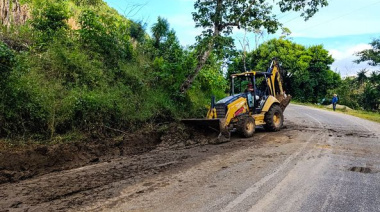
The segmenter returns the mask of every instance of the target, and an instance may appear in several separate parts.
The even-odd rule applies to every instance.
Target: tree
[[[97,6],[101,4],[103,4],[105,3],[101,0],[74,0],[74,3],[78,6]]]
[[[264,28],[269,33],[275,33],[281,25],[281,24],[272,13],[273,1],[257,0],[197,0],[194,5],[196,12],[193,13],[193,18],[196,24],[196,27],[204,29],[201,35],[197,37],[197,51],[199,55],[198,59],[198,63],[193,73],[188,76],[181,86],[180,90],[183,94],[187,91],[209,57],[212,51],[216,52],[218,56],[223,57],[228,51],[232,49],[234,45],[231,36],[235,27],[249,31],[257,29]],[[301,16],[307,20],[317,12],[319,7],[327,6],[327,0],[280,0],[278,4],[282,12],[293,10],[296,11],[302,11]]]
[[[357,75],[356,81],[357,81],[359,85],[359,86],[363,85],[366,81],[368,78],[366,75],[367,72],[369,72],[365,69],[361,70],[357,73]]]
[[[372,46],[372,49],[367,49],[356,53],[356,56],[359,56],[359,59],[354,61],[354,62],[358,63],[367,61],[369,65],[374,66],[376,66],[380,64],[380,38],[376,39],[372,39],[374,40],[369,44]]]
[[[117,67],[119,60],[123,60],[127,61],[132,58],[132,47],[130,43],[130,36],[126,33],[127,29],[127,22],[117,22],[114,17],[110,16],[109,14],[99,15],[93,10],[84,10],[79,18],[81,28],[78,30],[82,45],[87,49],[98,53],[103,56],[105,61],[106,65],[112,68]]]
[[[153,34],[154,40],[155,41],[154,44],[155,47],[158,48],[161,41],[163,37],[167,36],[169,32],[169,24],[167,20],[159,16],[157,20],[157,23],[154,24],[151,29]]]
[[[308,101],[319,102],[322,98],[326,96],[327,90],[338,86],[339,85],[335,80],[334,76],[330,77],[328,76],[335,73],[331,71],[329,66],[334,62],[334,60],[327,50],[323,49],[323,45],[315,45],[317,46],[312,46],[307,49],[307,54],[310,55],[311,59],[309,63],[308,72],[310,73],[308,82],[309,86],[312,90],[308,99]],[[337,74],[339,79],[340,81],[340,76]]]
[[[272,39],[262,44],[255,50],[249,53],[248,56],[247,64],[250,69],[261,71],[265,71],[268,67],[273,57],[277,58],[281,65],[281,69],[283,80],[284,89],[290,94],[301,101],[318,102],[326,96],[328,90],[336,87],[341,83],[340,75],[330,70],[330,65],[332,64],[333,60],[329,53],[321,45],[313,46],[307,48],[301,45],[292,42],[288,40],[278,39]],[[234,62],[229,67],[228,73],[230,74],[243,71],[242,58],[234,58]]]
[[[42,3],[32,11],[33,17],[31,24],[36,31],[38,35],[37,36],[38,44],[42,46],[46,45],[46,43],[51,41],[56,36],[68,29],[67,20],[69,17],[69,13],[65,2],[61,0],[57,1],[45,1],[47,2],[42,1]]]
[[[360,102],[364,109],[371,110],[379,110],[380,104],[380,75],[377,71],[372,72],[370,77],[366,77],[367,70],[361,70],[358,74],[357,81],[362,88],[363,86],[363,92],[360,99]],[[372,66],[376,66],[380,65],[380,38],[376,39],[374,38],[370,44],[372,48],[361,51],[355,54],[360,57],[358,58],[360,59],[353,61],[357,63],[366,62]]]
[[[129,33],[131,37],[132,38],[141,43],[144,41],[145,37],[145,30],[146,24],[140,21],[134,22],[136,21],[130,21],[129,29]]]

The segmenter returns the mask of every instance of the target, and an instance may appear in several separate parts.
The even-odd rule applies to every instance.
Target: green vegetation
[[[337,93],[340,96],[340,100],[339,104],[343,104],[348,106],[352,108],[375,112],[380,112],[380,71],[372,71],[370,74],[369,71],[364,69],[358,72],[357,76],[345,78],[336,88],[329,91],[329,94]],[[378,67],[380,60],[380,39],[374,39],[370,44],[372,48],[356,53],[360,58],[354,62],[358,63],[367,61],[370,66]],[[364,117],[368,115],[363,114]]]
[[[94,136],[110,133],[109,129],[128,130],[137,128],[148,122],[158,122],[174,120],[186,116],[203,116],[212,94],[223,98],[227,83],[220,70],[220,63],[217,59],[209,60],[201,74],[187,95],[182,95],[178,92],[180,85],[195,65],[196,55],[192,50],[184,48],[180,45],[174,31],[170,30],[166,19],[159,18],[157,24],[166,23],[166,27],[160,29],[160,39],[150,39],[141,23],[125,19],[101,1],[50,1],[31,0],[25,1],[30,7],[33,18],[25,25],[2,29],[2,41],[0,45],[1,76],[0,83],[1,92],[0,105],[0,136],[9,138],[16,137],[40,139],[50,139],[64,135],[80,132]],[[153,32],[158,30],[153,26]]]
[[[344,79],[340,85],[336,88],[329,91],[330,94],[337,93],[339,96],[339,104],[343,104],[355,109],[361,109],[369,111],[380,111],[380,71],[374,71],[368,76],[366,75],[368,71],[367,70],[363,70],[358,73],[356,77],[348,77]]]
[[[266,70],[272,58],[277,58],[281,64],[284,86],[287,93],[292,95],[296,99],[303,102],[318,102],[326,96],[328,89],[331,89],[340,84],[341,79],[339,75],[328,68],[333,63],[333,59],[325,49],[321,45],[313,46],[307,48],[303,46],[284,39],[272,39],[262,44],[255,50],[247,54],[245,60],[245,66],[249,69],[262,71]],[[244,61],[242,56],[237,56],[233,61],[229,68],[229,73],[235,73],[244,68]]]
[[[209,4],[204,1],[195,1],[196,11],[193,15],[196,26],[206,29],[197,39],[196,45],[186,48],[181,46],[175,32],[165,18],[160,17],[150,30],[143,23],[127,19],[108,7],[102,0],[23,0],[30,10],[31,18],[25,25],[17,25],[1,28],[0,55],[0,138],[49,140],[50,141],[68,140],[85,136],[106,136],[119,131],[129,132],[142,126],[147,123],[159,123],[177,120],[184,117],[204,117],[212,95],[219,99],[227,95],[228,77],[223,72],[223,65],[229,60],[228,74],[245,71],[245,67],[256,70],[265,71],[273,57],[277,57],[283,66],[285,90],[299,101],[317,103],[325,99],[328,103],[333,93],[339,93],[340,103],[353,108],[363,108],[369,110],[379,110],[379,73],[375,72],[369,77],[362,73],[357,78],[341,80],[340,76],[328,68],[333,60],[322,46],[305,47],[283,39],[273,39],[263,44],[243,58],[235,50],[231,36],[233,27],[240,27],[250,32],[262,29],[272,33],[282,26],[271,14],[273,7],[260,0],[253,6],[248,0],[238,0],[239,4],[234,4],[230,0],[222,7],[218,7],[220,1],[214,1]],[[306,11],[302,16],[308,19],[322,6],[327,6],[327,0],[312,0],[310,4],[303,5],[303,0],[281,0],[280,5],[282,11]],[[378,51],[362,55],[361,60],[366,61],[376,55]]]
[[[339,74],[333,71],[328,67],[333,63],[333,59],[329,54],[321,45],[305,47],[285,39],[272,39],[259,46],[256,50],[244,54],[240,54],[234,58],[229,66],[228,73],[235,73],[245,69],[244,68],[261,71],[265,71],[271,59],[275,57],[280,61],[283,74],[284,87],[287,93],[292,95],[295,101],[307,103],[331,104],[331,99],[334,93],[338,94],[339,99],[338,103],[354,109],[371,111],[376,112],[380,112],[380,71],[374,71],[367,76],[368,71],[364,70],[360,71],[357,76],[343,78],[342,80]],[[373,49],[365,50],[357,55],[361,56],[359,61],[369,61],[370,65],[377,66],[380,57],[379,52],[380,40],[376,40],[376,42],[372,42]]]
[[[279,6],[281,12],[294,11],[302,11],[301,15],[306,21],[316,13],[320,8],[328,5],[328,0],[311,0],[305,3],[305,0],[281,0],[277,2],[273,1],[255,1],[245,0],[223,1],[211,1],[195,0],[194,7],[196,11],[192,13],[196,26],[203,29],[202,34],[196,37],[197,42],[196,49],[199,56],[194,71],[188,75],[187,79],[182,84],[180,89],[183,94],[189,89],[196,78],[207,61],[211,54],[215,54],[221,59],[229,59],[234,52],[234,39],[230,36],[233,32],[234,27],[249,32],[254,32],[260,30],[265,30],[269,33],[275,33],[282,25],[272,10],[275,4]],[[287,28],[283,28],[283,32],[289,32]]]

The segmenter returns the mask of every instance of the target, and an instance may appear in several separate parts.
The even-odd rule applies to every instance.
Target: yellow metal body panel
[[[228,109],[226,115],[223,126],[225,128],[230,124],[231,120],[235,117],[235,113],[240,109],[243,108],[241,112],[242,113],[246,113],[249,111],[247,102],[245,98],[241,97],[240,98],[236,100],[230,104],[228,105]]]
[[[279,71],[279,68],[276,60],[273,60],[272,63],[272,73],[270,77],[270,78],[267,79],[267,83],[270,89],[271,92],[272,90],[272,95],[275,96],[279,95],[283,96],[283,89],[281,75]],[[279,91],[276,90],[275,82],[279,83],[278,84]]]
[[[264,119],[265,115],[265,112],[261,112],[263,113],[253,115],[254,121],[255,119],[255,125],[257,126],[266,124],[265,123]]]
[[[248,71],[250,72],[246,72],[235,74],[230,75],[233,77],[240,76],[247,76],[256,75],[256,71]]]
[[[217,118],[216,109],[214,108],[210,108],[207,114],[206,118],[208,119],[212,119]]]
[[[264,112],[268,112],[270,108],[274,103],[278,103],[279,105],[279,101],[276,98],[272,96],[268,96],[268,97],[262,109],[262,113]]]
[[[269,110],[273,104],[280,104],[284,99],[284,93],[282,85],[282,81],[280,72],[278,64],[276,60],[273,60],[271,66],[272,69],[270,75],[268,73],[252,71],[241,73],[231,75],[232,78],[248,76],[255,76],[263,73],[268,77],[266,82],[269,88],[270,94],[267,99],[263,106],[260,114],[253,114],[249,109],[248,104],[246,98],[241,97],[236,100],[228,105],[226,114],[224,118],[219,118],[220,122],[220,130],[226,130],[230,124],[238,121],[236,115],[244,113],[250,115],[254,118],[256,126],[263,125],[265,124],[265,115]],[[209,108],[206,118],[209,119],[217,119],[217,114],[215,108]],[[237,110],[240,113],[236,114]]]

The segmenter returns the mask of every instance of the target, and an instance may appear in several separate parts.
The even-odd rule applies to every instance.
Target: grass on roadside
[[[380,113],[378,112],[372,112],[360,110],[346,109],[348,108],[344,107],[340,109],[336,109],[336,112],[338,112],[350,115],[368,120],[369,120],[380,123]],[[331,108],[328,108],[324,105],[320,105],[309,103],[305,103],[294,101],[291,102],[294,104],[308,106],[312,107],[326,110],[333,111]]]

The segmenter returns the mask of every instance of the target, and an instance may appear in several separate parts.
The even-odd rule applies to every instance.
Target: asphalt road
[[[206,211],[253,211],[343,211],[380,211],[380,124],[335,112],[293,105],[289,105],[285,112],[285,129],[274,133],[258,132],[251,143],[262,141],[261,145],[252,145],[245,143],[245,147],[232,151],[213,155],[200,162],[188,167],[149,178],[135,184],[127,186],[121,190],[118,196],[81,208],[81,210],[106,211],[179,211],[195,212]],[[233,141],[235,145],[239,145],[239,141]]]
[[[285,112],[284,128],[278,132],[267,132],[258,128],[253,138],[243,139],[235,134],[230,142],[217,145],[206,144],[210,138],[196,134],[192,136],[178,127],[173,134],[166,134],[155,147],[148,151],[95,162],[83,167],[62,171],[58,171],[15,182],[0,184],[0,211],[120,211],[196,212],[209,211],[226,212],[245,211],[252,212],[271,211],[275,212],[290,211],[340,211],[344,212],[357,211],[380,211],[380,124],[335,112],[293,105],[289,105]],[[186,134],[185,139],[178,138]]]

